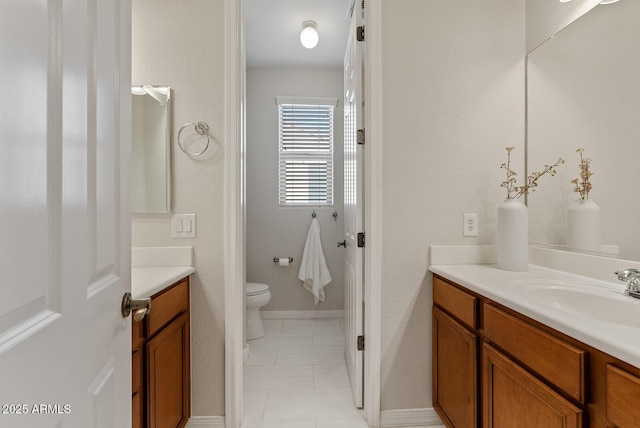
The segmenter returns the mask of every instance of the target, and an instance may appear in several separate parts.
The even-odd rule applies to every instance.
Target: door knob
[[[341,247],[342,246],[346,248],[346,240],[339,242],[337,244],[338,247]]]
[[[151,298],[141,299],[132,299],[131,293],[126,292],[123,297],[121,307],[121,312],[123,317],[128,317],[134,310],[134,321],[138,322],[142,320],[145,316],[145,315],[151,311]]]

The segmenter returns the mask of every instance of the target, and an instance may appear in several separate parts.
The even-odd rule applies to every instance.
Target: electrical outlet
[[[475,213],[465,213],[463,216],[463,236],[473,237],[474,236],[478,236],[478,215]]]

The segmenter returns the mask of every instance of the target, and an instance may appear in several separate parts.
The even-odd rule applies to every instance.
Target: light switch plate
[[[196,238],[196,214],[172,214],[171,229],[171,234],[172,238]]]

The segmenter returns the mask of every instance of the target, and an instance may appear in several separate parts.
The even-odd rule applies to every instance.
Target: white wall
[[[504,146],[514,146],[522,154],[524,129],[524,1],[460,0],[441,2],[418,0],[384,0],[383,5],[383,205],[382,388],[382,410],[431,407],[431,281],[428,272],[428,245],[494,243],[495,209],[504,196],[499,187],[503,177],[499,166],[504,160]],[[133,84],[171,85],[174,91],[174,133],[185,122],[206,120],[221,143],[212,152],[215,156],[202,161],[192,161],[176,149],[172,150],[174,212],[198,214],[198,237],[194,240],[170,240],[169,216],[135,216],[133,222],[133,245],[195,245],[196,271],[192,293],[192,337],[193,415],[224,415],[223,173],[224,169],[220,155],[226,144],[221,130],[224,118],[223,1],[187,0],[177,3],[166,0],[137,0],[133,2]],[[479,238],[462,238],[462,213],[478,212],[480,233]],[[517,171],[522,171],[522,162],[516,162]]]
[[[197,239],[170,239],[170,215],[134,215],[132,223],[132,246],[175,246],[190,245],[194,247],[196,272],[193,276],[191,291],[192,411],[193,416],[208,416],[224,414],[224,211],[223,183],[224,177],[223,151],[226,146],[223,133],[224,112],[224,37],[223,0],[134,0],[132,6],[132,84],[170,85],[173,91],[172,162],[172,175],[173,213],[195,213],[197,217]],[[184,123],[205,120],[210,125],[210,134],[218,139],[199,160],[190,159],[178,149],[175,139],[178,130]]]
[[[525,48],[524,1],[462,0],[440,2],[419,0],[385,0],[382,5],[383,79],[382,127],[383,131],[382,176],[383,225],[381,409],[431,408],[431,277],[428,273],[428,246],[439,244],[494,244],[495,210],[505,196],[498,185],[504,178],[498,166],[506,160],[504,147],[516,146],[515,154],[524,155],[524,59]],[[479,213],[479,238],[462,238],[463,212]],[[521,157],[514,167],[523,172]]]
[[[246,148],[247,210],[246,227],[247,281],[268,283],[273,298],[262,310],[285,311],[336,310],[344,308],[344,248],[337,248],[337,242],[343,240],[343,174],[342,170],[343,130],[343,68],[332,69],[304,68],[252,68],[247,70],[247,135]],[[275,100],[275,96],[330,97],[338,99],[339,103],[334,112],[335,207],[330,208],[279,208],[278,203],[278,110]],[[297,276],[313,209],[315,209],[320,225],[323,250],[333,281],[325,287],[326,301],[314,306],[312,294],[305,290]],[[272,261],[275,256],[291,256],[295,261],[288,267],[280,267]],[[338,214],[337,222],[331,215],[335,210]]]

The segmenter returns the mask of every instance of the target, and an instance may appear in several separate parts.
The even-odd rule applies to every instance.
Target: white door
[[[130,204],[129,200],[130,92],[130,0],[24,0],[0,2],[0,80],[3,84],[0,100],[0,222],[3,226],[0,247],[0,427],[57,428],[127,427],[131,424],[130,318],[122,318],[119,307],[124,292],[130,290]]]
[[[346,252],[345,281],[345,330],[346,338],[345,349],[347,364],[356,406],[363,407],[363,372],[364,352],[358,349],[358,337],[364,335],[363,317],[364,313],[363,288],[364,248],[358,247],[358,233],[364,232],[363,215],[363,146],[357,143],[357,131],[363,128],[364,119],[363,110],[363,50],[362,42],[357,41],[357,27],[361,26],[363,19],[360,1],[356,1],[353,13],[344,62],[344,91],[345,95],[344,106],[345,117],[344,126],[344,196]]]

